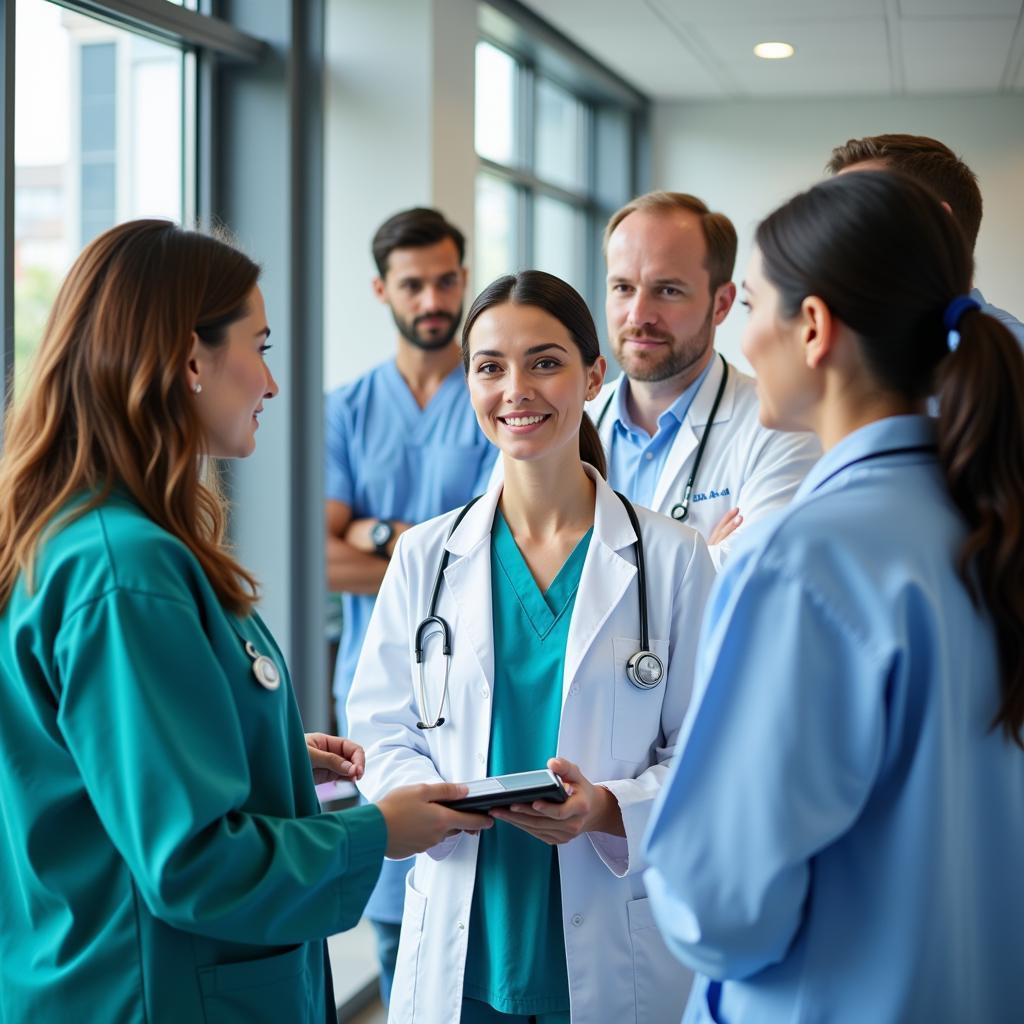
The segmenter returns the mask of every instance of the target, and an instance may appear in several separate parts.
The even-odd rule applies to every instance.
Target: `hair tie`
[[[960,339],[959,324],[964,314],[970,311],[981,309],[980,304],[969,295],[962,295],[952,299],[945,308],[943,315],[943,322],[947,332],[947,345],[950,352],[955,351],[959,345]]]

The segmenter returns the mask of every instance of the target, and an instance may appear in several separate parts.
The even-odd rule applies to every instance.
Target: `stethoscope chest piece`
[[[627,678],[634,687],[643,690],[653,689],[663,681],[665,672],[662,660],[650,650],[639,650],[627,661],[626,670]]]
[[[245,652],[252,661],[252,672],[258,683],[267,690],[273,691],[279,688],[281,681],[280,671],[271,659],[258,653],[251,642],[245,641]]]

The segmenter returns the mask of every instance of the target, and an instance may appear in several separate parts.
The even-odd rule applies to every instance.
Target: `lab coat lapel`
[[[625,510],[620,500],[606,482],[587,466],[588,472],[595,480],[597,490],[594,531],[582,572],[568,635],[563,681],[563,702],[589,650],[608,618],[622,599],[636,573],[636,566],[618,552],[634,544],[636,537]]]
[[[716,352],[713,356],[714,361],[679,428],[656,487],[653,502],[653,509],[668,511],[668,502],[673,504],[682,497],[684,481],[683,471],[698,445],[709,418],[724,370],[721,359]],[[728,385],[715,416],[716,423],[730,418],[732,406],[731,389]]]
[[[502,484],[500,480],[479,499],[447,542],[446,547],[454,557],[444,572],[445,582],[457,607],[457,625],[453,627],[453,657],[455,644],[468,641],[472,647],[489,687],[493,688],[494,674],[490,542],[492,525]]]

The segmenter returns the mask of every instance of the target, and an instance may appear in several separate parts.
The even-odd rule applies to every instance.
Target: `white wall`
[[[396,332],[389,313],[371,294],[370,283],[375,273],[369,244],[376,229],[390,214],[415,205],[436,206],[472,240],[476,159],[474,147],[474,58],[477,35],[477,0],[328,0],[326,15],[325,312],[324,387],[328,390],[356,377],[394,353]]]
[[[986,208],[976,251],[977,283],[989,300],[1024,318],[1024,198],[1024,96],[949,97],[669,103],[656,105],[652,121],[652,187],[691,192],[731,217],[740,238],[735,281],[742,280],[756,223],[782,201],[822,177],[831,149],[850,138],[887,132],[905,132],[936,137],[954,149],[978,175]],[[747,367],[738,349],[745,311],[735,306],[718,333],[718,343],[728,357]]]

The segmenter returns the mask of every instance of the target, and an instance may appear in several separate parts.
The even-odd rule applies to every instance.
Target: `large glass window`
[[[14,300],[15,342],[15,388],[31,370],[31,360],[58,286],[73,258],[92,238],[120,221],[142,216],[164,217],[179,222],[193,217],[185,206],[183,50],[127,31],[44,0],[16,0]]]
[[[478,158],[474,271],[478,291],[498,275],[529,267],[546,270],[567,280],[587,298],[595,312],[603,307],[603,274],[599,251],[601,229],[611,213],[630,198],[634,191],[636,111],[574,90],[522,54],[486,38],[478,43],[476,53],[475,139]]]

